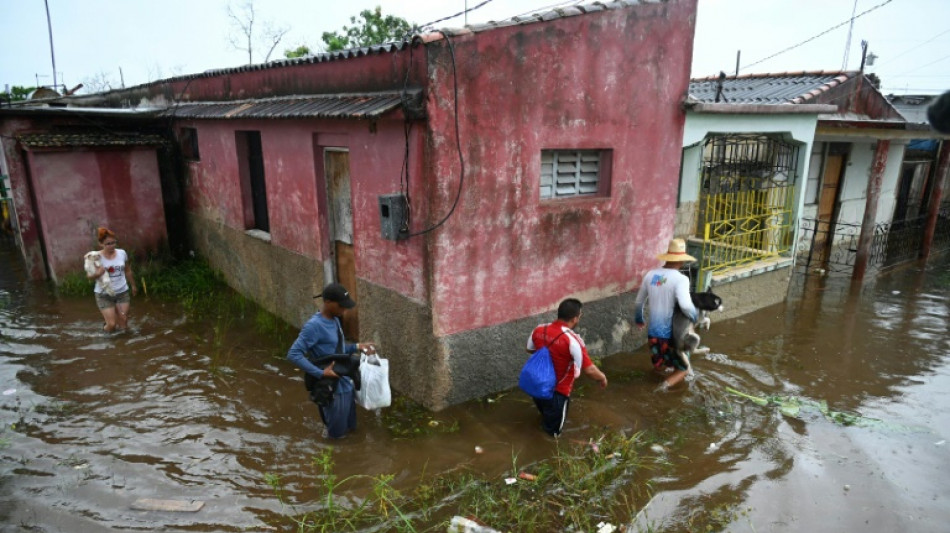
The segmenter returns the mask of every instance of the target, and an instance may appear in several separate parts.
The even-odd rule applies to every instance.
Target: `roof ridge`
[[[818,70],[810,71],[806,70],[798,71],[790,71],[775,73],[756,73],[726,76],[725,80],[737,80],[761,78],[781,78],[811,76],[827,76],[831,75],[846,76],[845,79],[849,79],[858,75],[860,71],[844,70]],[[709,76],[702,78],[692,78],[689,82],[718,81],[720,76]]]

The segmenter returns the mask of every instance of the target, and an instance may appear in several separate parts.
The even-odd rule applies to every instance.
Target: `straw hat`
[[[667,253],[657,255],[657,259],[667,262],[693,262],[697,259],[686,253],[686,242],[682,239],[672,239],[669,244]]]

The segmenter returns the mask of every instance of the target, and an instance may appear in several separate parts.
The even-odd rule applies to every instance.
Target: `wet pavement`
[[[609,357],[602,366],[612,382],[606,391],[585,385],[575,395],[564,438],[585,441],[609,428],[655,432],[669,438],[655,453],[670,466],[649,471],[653,498],[644,498],[634,531],[684,531],[706,526],[725,531],[946,531],[950,518],[950,443],[950,259],[943,257],[869,281],[858,295],[831,279],[813,279],[785,303],[735,320],[714,321],[703,342],[727,359],[694,361],[697,377],[688,387],[658,394],[646,351]],[[254,315],[189,320],[178,305],[138,296],[132,303],[131,332],[103,336],[93,298],[59,298],[47,284],[26,282],[14,248],[0,244],[0,531],[251,531],[296,530],[264,476],[280,475],[286,500],[299,512],[315,508],[317,490],[311,458],[326,447],[314,405],[306,400],[300,372],[282,358],[286,349],[255,333]],[[522,464],[552,456],[556,443],[540,434],[535,409],[521,393],[511,392],[428,415],[418,423],[445,431],[409,438],[394,436],[379,415],[360,410],[358,432],[333,446],[337,475],[393,473],[396,487],[412,487],[421,477],[464,466],[492,478],[504,475],[515,457]],[[757,396],[792,396],[807,402],[796,418],[729,393],[728,388]],[[200,512],[184,513],[134,510],[131,504],[142,498],[205,501]],[[815,405],[823,400],[831,410],[860,415],[863,423],[848,426],[825,416]],[[511,357],[525,357],[513,346]]]

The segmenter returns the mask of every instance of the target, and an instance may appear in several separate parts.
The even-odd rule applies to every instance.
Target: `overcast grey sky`
[[[716,75],[721,70],[735,74],[737,51],[741,50],[740,74],[810,70],[858,69],[860,63],[862,39],[869,42],[869,51],[878,57],[866,70],[882,77],[884,93],[940,93],[950,88],[950,0],[699,0],[692,77]],[[235,34],[227,14],[228,5],[239,7],[245,0],[48,0],[59,83],[70,87],[94,77],[133,85],[173,76],[246,64],[247,54],[229,45],[229,34]],[[381,6],[383,11],[422,24],[474,7],[483,0],[256,0],[257,20],[290,29],[271,58],[282,58],[284,50],[305,44],[318,49],[322,32],[338,30],[361,10]],[[0,33],[5,39],[0,51],[0,86],[48,84],[53,82],[49,37],[44,0],[0,0]],[[584,2],[549,0],[494,0],[466,15],[469,23],[500,20],[535,10]],[[443,27],[461,27],[466,21],[461,16],[439,24]],[[263,59],[263,50],[255,56],[255,63]]]

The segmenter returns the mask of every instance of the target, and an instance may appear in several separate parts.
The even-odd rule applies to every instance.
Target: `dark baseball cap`
[[[356,306],[356,302],[349,296],[349,293],[344,286],[338,283],[333,283],[326,286],[320,296],[326,301],[331,301],[339,303],[344,309],[350,309]]]

